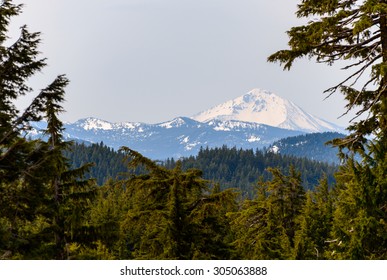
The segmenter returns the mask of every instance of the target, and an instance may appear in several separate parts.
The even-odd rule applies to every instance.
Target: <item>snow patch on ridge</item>
[[[184,119],[182,118],[176,118],[171,121],[165,122],[158,125],[158,126],[163,127],[167,129],[176,128],[180,127],[186,124]]]
[[[246,140],[251,143],[256,142],[258,142],[262,139],[258,136],[252,135]]]
[[[94,118],[88,118],[80,121],[82,127],[86,130],[97,130],[95,129],[109,130],[113,129],[113,127],[112,123],[102,120]]]

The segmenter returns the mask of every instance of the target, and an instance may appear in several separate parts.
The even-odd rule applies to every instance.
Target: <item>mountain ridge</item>
[[[308,125],[315,125],[322,121],[317,118],[305,119],[305,114],[298,115],[301,108],[294,106],[281,106],[290,102],[271,93],[254,90],[228,103],[234,104],[224,112],[230,108],[239,114],[240,119],[244,116],[244,120],[232,119],[232,114],[222,119],[221,115],[212,114],[213,118],[209,118],[202,121],[186,117],[177,117],[171,120],[154,124],[150,124],[138,122],[111,122],[93,117],[84,118],[72,123],[65,123],[64,138],[80,142],[97,143],[103,142],[108,146],[118,150],[121,146],[127,146],[153,159],[179,158],[197,154],[201,147],[220,147],[224,145],[246,149],[260,149],[270,146],[273,142],[284,138],[307,133],[310,129],[301,128],[298,118],[302,120],[308,120]],[[285,119],[277,119],[277,123],[292,122],[296,123],[290,129],[257,122],[252,122],[247,120],[256,120],[256,115],[248,116],[254,108],[257,112],[272,115],[274,120],[276,112],[282,118],[286,112],[297,111]],[[32,125],[29,136],[34,138],[43,137],[40,132],[45,126],[44,121]]]
[[[122,146],[127,146],[132,148],[153,159],[164,159],[172,157],[177,158],[194,155],[199,151],[201,147],[220,147],[224,145],[247,149],[256,148],[260,149],[269,146],[273,141],[281,139],[284,137],[294,136],[304,133],[300,131],[288,130],[255,123],[251,123],[238,121],[215,121],[208,123],[201,123],[191,119],[178,117],[170,121],[157,124],[133,123],[109,123],[96,118],[85,118],[73,123],[68,123],[64,125],[65,130],[64,135],[66,139],[96,143],[103,142],[108,146],[117,150]],[[32,124],[32,129],[29,136],[35,138],[43,137],[39,131],[45,126],[44,121]]]

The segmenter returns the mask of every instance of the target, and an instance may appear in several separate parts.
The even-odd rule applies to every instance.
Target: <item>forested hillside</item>
[[[203,171],[203,178],[219,183],[224,188],[235,188],[239,190],[244,194],[251,195],[259,179],[266,181],[272,179],[272,175],[269,171],[270,168],[277,168],[282,172],[287,173],[293,168],[301,172],[302,185],[306,190],[313,189],[318,184],[320,179],[326,176],[330,185],[335,182],[334,175],[338,168],[337,166],[331,165],[293,156],[277,154],[271,152],[247,150],[240,149],[223,146],[222,148],[206,149],[202,148],[197,156],[181,159],[182,167],[186,169],[193,168],[199,169]],[[167,160],[164,165],[168,168],[174,168],[175,164],[174,160]]]
[[[270,152],[237,149],[224,146],[222,148],[206,149],[201,149],[198,155],[187,158],[180,159],[182,169],[187,170],[193,168],[202,170],[204,179],[212,181],[221,185],[222,189],[231,188],[235,188],[241,191],[245,195],[250,196],[253,192],[256,184],[260,178],[266,181],[272,178],[269,168],[277,168],[283,172],[288,172],[293,167],[302,173],[302,184],[305,189],[313,189],[319,182],[322,177],[326,176],[330,185],[335,182],[334,173],[338,170],[337,166],[331,165],[293,156],[277,154]],[[95,165],[91,167],[87,178],[96,178],[98,185],[102,185],[110,178],[120,178],[120,174],[127,170],[127,163],[124,162],[124,156],[122,152],[115,151],[102,143],[89,145],[74,143],[69,150],[66,150],[64,154],[74,169],[86,163],[91,162]],[[173,159],[169,159],[158,163],[168,169],[174,169],[177,162]]]
[[[334,139],[342,138],[346,135],[340,133],[332,132],[326,132],[324,133],[314,133],[291,137],[288,137],[274,142],[268,149],[272,151],[284,155],[292,155],[298,157],[304,157],[313,160],[335,164],[339,164],[340,160],[338,156],[339,149],[328,144],[326,144]]]
[[[88,178],[92,178],[96,179],[97,184],[101,186],[110,178],[116,178],[120,176],[120,173],[127,171],[127,166],[124,161],[124,157],[123,153],[114,150],[106,146],[102,142],[98,144],[90,144],[78,143],[74,142],[69,149],[64,151],[64,155],[68,160],[70,165],[74,168],[76,168],[90,162],[94,164],[90,169],[89,173],[86,175]]]

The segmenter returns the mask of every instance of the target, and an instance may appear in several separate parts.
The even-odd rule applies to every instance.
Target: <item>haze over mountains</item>
[[[127,146],[153,159],[164,159],[172,157],[177,158],[184,156],[196,155],[201,147],[217,147],[226,146],[248,149],[259,149],[270,146],[273,142],[283,138],[314,132],[343,131],[340,127],[320,119],[306,112],[293,103],[270,92],[258,89],[254,89],[244,95],[192,116],[192,118],[178,117],[170,121],[154,124],[149,124],[134,122],[113,123],[95,118],[85,118],[73,123],[65,123],[65,138],[79,141],[95,143],[103,142],[108,146],[118,149],[122,146]],[[34,128],[29,135],[36,138],[41,136],[40,129],[45,128],[45,122],[32,124]]]

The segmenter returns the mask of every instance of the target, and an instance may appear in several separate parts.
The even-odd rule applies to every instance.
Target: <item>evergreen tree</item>
[[[299,227],[299,220],[304,203],[304,191],[301,182],[300,175],[292,168],[289,175],[284,175],[277,169],[270,169],[273,175],[273,180],[266,182],[261,180],[258,185],[258,192],[255,200],[245,202],[242,211],[236,213],[233,222],[233,226],[235,233],[235,245],[238,256],[243,259],[291,259],[295,240],[295,234]]]
[[[82,242],[86,244],[90,236],[86,236],[87,231],[81,217],[87,203],[86,198],[91,191],[89,181],[76,181],[87,170],[87,166],[74,170],[69,170],[66,160],[62,153],[69,144],[62,140],[63,125],[58,118],[58,114],[62,111],[61,103],[64,97],[64,89],[69,81],[63,76],[59,76],[46,88],[39,92],[28,107],[23,112],[19,112],[14,103],[15,99],[34,91],[28,85],[28,80],[45,66],[45,59],[39,59],[38,46],[40,42],[39,33],[30,33],[25,25],[21,28],[19,37],[13,43],[6,45],[8,27],[11,18],[21,13],[22,5],[15,5],[9,0],[0,1],[0,187],[0,219],[2,223],[0,230],[0,239],[5,242],[0,243],[0,258],[68,258],[68,244],[83,238]],[[29,122],[41,120],[44,116],[48,120],[48,126],[46,132],[49,138],[48,143],[41,140],[31,140],[24,138],[29,128]]]
[[[328,186],[326,178],[323,178],[314,191],[309,191],[306,196],[306,201],[299,219],[300,227],[295,236],[294,257],[296,259],[326,259],[326,253],[329,243],[326,242],[330,239],[330,234],[332,227],[333,205],[333,196]]]
[[[301,213],[304,204],[305,196],[305,192],[301,183],[300,173],[296,172],[294,168],[291,167],[289,176],[283,174],[277,169],[270,169],[273,175],[273,179],[267,183],[270,195],[268,200],[270,207],[269,213],[271,214],[273,219],[276,219],[275,224],[281,224],[286,235],[288,237],[290,246],[293,247],[294,243],[295,233],[298,228],[297,219]]]
[[[0,211],[0,219],[2,223],[0,231],[0,239],[6,236],[6,241],[0,243],[0,258],[3,254],[7,258],[17,258],[22,257],[22,248],[31,243],[31,239],[26,235],[26,228],[37,216],[45,193],[44,184],[46,176],[44,171],[47,161],[48,147],[41,140],[29,141],[23,137],[29,122],[40,120],[42,116],[44,99],[41,93],[36,96],[30,105],[23,112],[19,112],[14,103],[15,100],[24,95],[31,93],[32,89],[28,85],[28,80],[45,66],[45,60],[39,58],[39,52],[37,48],[40,42],[39,33],[30,33],[26,26],[21,27],[19,37],[13,42],[6,42],[8,29],[11,19],[21,13],[22,5],[13,5],[11,0],[0,1]]]
[[[168,170],[129,148],[123,148],[130,159],[129,166],[135,168],[142,164],[148,172],[138,175],[132,174],[122,185],[130,199],[130,204],[121,228],[126,239],[124,243],[126,247],[122,251],[127,253],[126,258],[145,259],[184,259],[225,258],[230,255],[229,245],[225,242],[229,233],[226,228],[227,223],[226,210],[235,205],[233,191],[220,192],[219,187],[211,192],[206,181],[201,178],[201,171],[192,169],[182,172],[179,161],[173,170]]]
[[[97,247],[87,250],[84,254],[88,254],[90,259],[126,259],[130,258],[131,254],[130,248],[127,248],[127,243],[128,237],[125,235],[128,230],[123,229],[126,217],[131,207],[131,198],[129,194],[123,186],[121,182],[118,182],[111,179],[102,186],[97,189],[97,194],[90,209],[88,218],[90,225],[96,228],[98,233]]]
[[[68,162],[62,152],[69,147],[70,143],[63,141],[63,125],[57,115],[63,111],[61,104],[64,100],[65,88],[68,83],[67,78],[63,75],[56,78],[52,84],[42,91],[46,99],[44,108],[46,113],[47,125],[45,132],[48,136],[48,144],[50,152],[49,156],[50,164],[50,169],[46,171],[49,176],[48,185],[48,198],[50,202],[48,204],[48,222],[54,234],[54,257],[57,259],[67,259],[72,257],[69,247],[72,243],[79,242],[84,245],[92,244],[94,231],[84,220],[83,214],[89,206],[89,202],[95,192],[93,185],[93,180],[80,180],[88,170],[91,164],[86,164],[77,169],[71,170]]]
[[[112,148],[108,147],[102,142],[97,144],[95,143],[88,145],[81,143],[73,143],[69,149],[64,151],[65,158],[68,158],[72,168],[77,168],[84,164],[88,162],[92,162],[95,164],[90,170],[88,174],[87,178],[95,178],[99,186],[101,186],[110,179],[120,179],[120,174],[127,171],[126,165],[124,161],[124,155],[118,151],[114,151]]]
[[[39,33],[30,33],[24,25],[21,29],[20,36],[11,46],[6,46],[8,27],[11,18],[20,14],[21,10],[21,6],[13,5],[10,0],[0,1],[0,153],[0,178],[2,182],[7,181],[12,181],[22,176],[23,171],[37,163],[31,160],[31,152],[37,149],[36,143],[28,142],[20,136],[20,132],[25,128],[29,121],[39,119],[40,99],[36,98],[32,104],[20,115],[14,103],[17,98],[33,91],[27,84],[28,79],[43,68],[45,64],[43,59],[39,59],[37,47],[39,43]]]
[[[351,158],[338,174],[337,199],[333,219],[333,226],[330,247],[330,252],[331,258],[344,259],[387,259],[387,224],[386,220],[387,214],[387,188],[386,173],[387,167],[386,146],[374,145],[370,147],[374,156],[361,163],[356,162]]]
[[[308,24],[291,28],[287,33],[290,38],[289,43],[290,50],[281,50],[271,55],[268,59],[271,63],[277,61],[284,65],[284,69],[290,69],[295,59],[303,57],[316,58],[317,62],[331,65],[338,61],[345,60],[350,62],[344,69],[351,72],[346,79],[335,86],[327,90],[331,94],[338,89],[343,93],[347,102],[347,112],[354,109],[358,109],[357,116],[365,114],[366,118],[352,124],[349,128],[352,132],[347,138],[333,142],[341,147],[347,147],[351,150],[364,151],[364,145],[367,141],[365,137],[373,133],[377,138],[385,137],[387,129],[387,0],[367,1],[342,0],[338,1],[324,0],[320,1],[308,0],[302,0],[296,13],[299,18],[309,18]],[[369,77],[359,88],[359,79],[367,72],[371,73]]]
[[[342,139],[337,139],[330,142],[342,149],[347,147],[350,151],[360,153],[362,160],[359,164],[352,156],[348,157],[338,174],[338,183],[335,190],[335,207],[333,217],[331,239],[327,240],[330,245],[330,250],[325,256],[343,259],[378,259],[385,258],[387,249],[386,238],[386,208],[387,200],[386,189],[387,105],[387,1],[383,0],[370,1],[355,1],[349,0],[335,1],[325,0],[321,1],[303,0],[298,6],[297,17],[315,17],[304,26],[293,27],[288,33],[290,49],[279,51],[269,57],[268,61],[278,61],[283,64],[285,69],[290,69],[295,59],[306,56],[310,58],[315,57],[317,61],[331,65],[337,61],[344,60],[350,61],[345,70],[354,70],[346,79],[337,85],[327,90],[331,94],[337,90],[341,91],[347,101],[347,112],[357,108],[356,116],[366,116],[365,118],[353,123],[348,127],[352,134]],[[360,80],[364,73],[370,73],[369,78],[361,85]],[[371,141],[365,138],[372,134]]]

